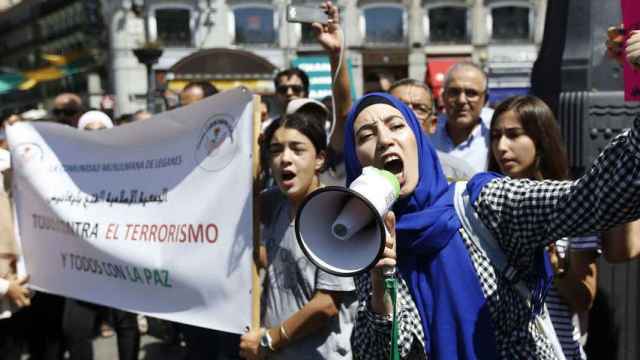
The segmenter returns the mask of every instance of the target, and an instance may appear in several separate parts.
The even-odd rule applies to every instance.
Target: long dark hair
[[[543,101],[533,96],[516,96],[507,99],[500,103],[496,108],[491,121],[491,131],[496,127],[498,117],[507,112],[513,111],[518,117],[525,132],[534,142],[536,149],[538,170],[544,179],[559,180],[565,180],[569,178],[568,162],[565,148],[562,142],[560,130],[553,113]],[[489,171],[501,172],[491,146],[490,146],[488,167]]]
[[[261,142],[261,166],[264,172],[269,172],[269,162],[270,158],[269,151],[269,146],[276,131],[280,128],[286,128],[296,130],[308,138],[314,147],[317,154],[324,152],[326,156],[327,148],[327,143],[325,130],[313,116],[299,113],[294,113],[275,119],[265,130]],[[325,160],[325,164],[320,171],[321,173],[328,164]]]

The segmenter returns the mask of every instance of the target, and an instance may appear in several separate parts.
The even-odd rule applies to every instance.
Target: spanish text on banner
[[[31,283],[40,290],[184,323],[236,333],[241,333],[250,322],[251,309],[252,185],[252,95],[243,88],[222,93],[184,108],[160,114],[148,120],[101,131],[79,131],[71,127],[50,123],[17,123],[7,129],[8,139],[13,156],[15,205],[20,239]]]

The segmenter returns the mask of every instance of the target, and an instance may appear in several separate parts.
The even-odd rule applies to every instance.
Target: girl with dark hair
[[[325,167],[327,142],[324,128],[312,118],[299,114],[292,114],[271,123],[264,133],[262,146],[267,149],[266,159],[277,186],[262,193],[259,200],[263,245],[260,250],[260,264],[266,271],[261,308],[263,328],[253,330],[242,336],[240,346],[240,355],[248,360],[266,357],[270,359],[351,359],[349,336],[352,328],[352,315],[355,311],[355,286],[352,279],[336,277],[320,270],[305,257],[295,238],[293,223],[298,208],[307,195],[321,186],[318,175]]]
[[[374,166],[395,173],[401,187],[399,199],[384,219],[389,232],[382,258],[371,270],[356,277],[359,307],[352,337],[354,357],[360,359],[385,359],[389,355],[392,305],[384,292],[383,267],[397,265],[398,295],[399,346],[402,358],[457,359],[563,359],[564,355],[541,321],[545,319],[544,295],[552,282],[552,268],[543,249],[555,239],[591,234],[640,217],[640,185],[636,180],[640,171],[640,119],[630,131],[615,138],[585,175],[576,182],[503,178],[494,173],[480,173],[465,184],[447,184],[434,149],[422,131],[413,111],[390,95],[375,93],[364,96],[352,109],[345,128],[345,158],[348,185],[360,175],[363,167]],[[503,256],[503,267],[496,261],[498,252]],[[468,213],[459,212],[461,198]],[[489,238],[495,241],[492,248],[486,246]],[[467,221],[475,221],[476,225],[470,228]]]
[[[491,152],[489,156],[488,171],[501,172],[513,178],[527,178],[535,180],[549,179],[554,180],[569,180],[569,172],[566,152],[562,143],[560,131],[553,113],[543,101],[533,96],[517,96],[506,99],[495,108],[491,123]],[[522,136],[521,140],[529,138],[533,147],[527,147],[528,152],[535,161],[531,163],[527,162],[521,164],[514,162],[509,162],[506,168],[502,167],[501,156],[501,151],[494,147],[499,145],[498,141],[502,137],[512,140],[516,140]],[[511,126],[505,126],[507,122]]]
[[[490,130],[491,137],[489,159],[489,171],[499,172],[514,179],[549,180],[565,180],[569,179],[567,157],[561,141],[560,129],[550,108],[541,100],[532,96],[518,96],[507,99],[496,108],[492,120]],[[586,359],[581,343],[580,315],[585,315],[593,303],[596,293],[597,270],[596,263],[600,242],[598,237],[590,236],[570,239],[563,238],[550,245],[548,251],[555,274],[553,284],[549,291],[546,302],[552,322],[566,358],[579,360]]]

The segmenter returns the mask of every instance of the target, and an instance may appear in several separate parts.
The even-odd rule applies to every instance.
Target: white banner
[[[83,131],[54,123],[17,123],[7,129],[14,171],[14,194],[19,234],[27,270],[36,289],[184,323],[241,334],[250,323],[251,311],[252,196],[252,94],[243,88],[222,93],[184,108],[159,114],[151,119],[107,130]]]

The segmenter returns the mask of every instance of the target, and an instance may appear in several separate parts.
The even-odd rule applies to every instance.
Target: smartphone
[[[312,23],[316,22],[319,23],[324,24],[328,23],[328,16],[322,8],[318,7],[307,6],[287,5],[287,21],[297,23]]]

